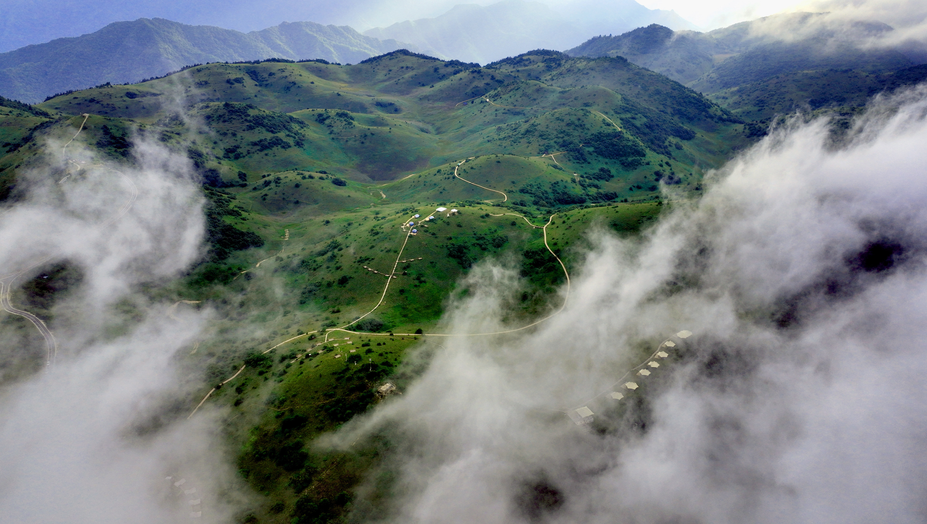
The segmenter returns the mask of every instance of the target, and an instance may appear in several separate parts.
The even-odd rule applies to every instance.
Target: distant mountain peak
[[[414,43],[424,51],[439,57],[486,63],[517,55],[531,49],[544,48],[567,49],[575,46],[591,35],[618,33],[655,23],[682,29],[695,27],[671,11],[650,10],[633,0],[578,0],[558,9],[551,8],[545,4],[528,0],[504,0],[490,5],[458,4],[438,17],[410,20],[366,31],[366,35],[382,39],[395,39]]]
[[[285,22],[273,27],[247,33],[210,26],[193,26],[161,18],[142,18],[132,21],[114,22],[89,35],[60,39],[0,54],[0,95],[27,102],[37,102],[49,95],[106,83],[129,83],[163,75],[189,65],[212,62],[248,61],[275,58],[295,60],[318,59],[339,63],[355,63],[372,56],[410,46],[393,40],[382,41],[359,33],[346,26],[323,25],[312,22]]]
[[[881,86],[904,82],[903,78],[918,78],[918,70],[906,75],[893,76],[895,72],[907,69],[919,62],[927,62],[927,46],[908,43],[893,44],[891,40],[878,40],[894,31],[882,22],[849,20],[824,13],[801,12],[775,15],[737,24],[705,33],[672,30],[656,25],[636,29],[620,35],[595,37],[568,52],[571,56],[608,57],[621,56],[635,64],[665,75],[692,88],[727,101],[736,98],[752,119],[806,107],[819,108],[827,104],[841,104],[851,99],[840,94],[844,89],[840,82],[864,84],[863,92],[878,92]],[[763,98],[763,93],[771,92],[773,83],[797,81],[802,87],[791,90],[787,96],[780,94],[772,101]]]

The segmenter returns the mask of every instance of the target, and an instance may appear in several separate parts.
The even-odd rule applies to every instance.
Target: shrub
[[[372,317],[368,317],[360,321],[355,324],[355,329],[359,331],[377,332],[381,331],[384,327],[384,322],[376,318]]]

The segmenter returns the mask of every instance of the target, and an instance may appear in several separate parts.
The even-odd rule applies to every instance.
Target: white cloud
[[[178,319],[168,317],[165,304],[152,303],[137,291],[139,285],[174,278],[200,256],[204,229],[203,200],[188,160],[156,143],[135,140],[135,162],[117,164],[80,149],[80,137],[63,154],[61,141],[46,144],[48,166],[23,173],[19,186],[30,188],[0,214],[0,270],[5,275],[41,262],[15,281],[20,284],[48,264],[65,261],[84,275],[79,285],[54,306],[54,319],[48,323],[61,348],[55,363],[34,376],[0,376],[4,386],[0,399],[0,501],[5,522],[141,523],[172,522],[188,519],[192,509],[203,511],[202,522],[228,522],[238,507],[234,474],[217,448],[214,420],[204,417],[185,423],[177,406],[185,406],[189,397],[173,356],[177,351],[190,346],[206,320],[206,313]],[[17,332],[3,312],[0,348],[4,356],[20,356],[30,348],[11,344]],[[62,173],[57,167],[69,165],[71,159],[84,165],[59,183]],[[197,506],[190,505],[190,496],[172,484],[186,478],[184,490],[196,489]],[[118,305],[134,310],[132,322],[120,317]]]
[[[923,25],[927,16],[927,5],[917,0],[781,0],[757,2],[738,2],[723,0],[695,3],[676,0],[643,0],[639,3],[651,9],[671,9],[707,31],[740,22],[784,12],[806,11],[813,12],[829,12],[857,20],[880,21],[899,29],[905,29]],[[926,33],[921,30],[918,34],[922,39]]]
[[[922,522],[926,514],[927,460],[922,454],[927,416],[922,385],[927,366],[927,210],[927,188],[921,170],[927,162],[927,87],[879,102],[837,149],[822,121],[779,131],[714,175],[704,198],[667,215],[640,243],[597,234],[587,262],[577,273],[568,309],[533,334],[502,339],[455,339],[436,349],[428,371],[400,397],[349,426],[333,442],[353,442],[363,434],[385,434],[392,446],[381,467],[396,477],[395,503],[385,520],[399,522],[613,522],[617,515],[628,521],[731,522]],[[621,375],[663,340],[684,327],[696,334],[676,347],[681,359],[668,361],[642,382],[646,402],[625,397],[622,411],[607,394]],[[507,300],[505,271],[484,269],[478,274],[486,288],[455,310],[456,328],[497,322],[491,311]],[[563,412],[586,404],[596,413],[596,432],[574,426]],[[356,505],[359,519],[373,519],[370,507],[361,496]]]
[[[728,0],[716,0],[696,3],[677,0],[642,0],[638,2],[651,9],[673,10],[681,16],[707,31],[745,21],[794,9],[802,5],[802,2],[794,0],[780,0],[757,2],[739,2]]]

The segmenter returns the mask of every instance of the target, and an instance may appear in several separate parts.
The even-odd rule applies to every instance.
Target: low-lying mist
[[[373,437],[388,444],[380,469],[370,474],[355,502],[354,520],[434,523],[483,522],[923,522],[927,517],[927,388],[927,244],[927,89],[921,88],[890,99],[878,99],[837,147],[825,121],[782,127],[708,179],[704,196],[696,202],[668,193],[673,209],[641,239],[618,238],[604,231],[592,234],[585,263],[575,271],[566,309],[531,334],[506,339],[481,337],[448,339],[432,349],[428,368],[413,386],[326,441],[326,446],[346,447]],[[514,273],[486,264],[469,276],[477,290],[452,310],[450,324],[458,333],[484,332],[497,326]],[[643,361],[666,339],[676,344],[649,376],[618,379]],[[595,413],[591,424],[575,425],[565,413],[586,405]],[[635,393],[620,384],[633,379],[641,386]],[[683,329],[695,333],[685,340],[673,335]],[[626,395],[614,401],[611,391]]]
[[[886,35],[887,45],[896,45],[907,40],[916,40],[922,43],[927,42],[927,6],[922,2],[907,0],[809,0],[798,5],[797,8],[828,14],[825,19],[838,22],[842,20],[858,21],[863,20],[873,20],[888,24],[894,28],[893,34]]]
[[[227,461],[217,451],[220,438],[210,417],[178,423],[190,400],[172,356],[191,347],[209,314],[170,315],[169,304],[152,303],[139,288],[176,278],[203,254],[203,197],[187,157],[140,137],[134,142],[132,162],[112,162],[81,146],[81,136],[72,142],[50,140],[42,164],[22,173],[18,199],[0,211],[0,276],[16,287],[31,279],[40,278],[50,265],[62,265],[79,275],[78,284],[56,299],[48,325],[58,345],[30,358],[42,360],[43,370],[0,375],[0,521],[23,523],[177,522],[197,515],[201,522],[227,522],[235,504],[234,476]],[[0,347],[5,358],[14,358],[30,351],[15,335],[17,321],[34,335],[34,327],[21,318],[3,313]]]

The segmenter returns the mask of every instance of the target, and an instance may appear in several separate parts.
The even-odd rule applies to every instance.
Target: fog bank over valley
[[[431,348],[427,372],[404,394],[328,439],[326,445],[345,448],[374,436],[391,444],[381,472],[370,474],[366,493],[382,490],[385,477],[398,475],[386,489],[396,497],[389,516],[366,514],[362,495],[355,505],[359,520],[401,522],[612,522],[619,517],[627,521],[732,522],[872,522],[923,522],[927,460],[923,456],[927,410],[921,401],[924,393],[927,282],[925,248],[927,187],[922,171],[927,159],[927,91],[923,87],[889,99],[878,99],[845,135],[836,137],[823,120],[784,126],[714,174],[701,200],[682,201],[640,242],[603,233],[592,235],[585,265],[575,275],[566,310],[532,334],[511,339],[455,338]],[[517,279],[513,271],[488,263],[472,271],[470,297],[451,308],[450,327],[462,333],[495,330]],[[621,377],[660,347],[669,354],[649,376]],[[594,414],[590,425],[575,426],[565,414],[586,405]],[[684,329],[695,333],[685,340],[674,335]],[[622,385],[632,379],[640,386],[636,391]]]
[[[72,275],[70,288],[55,297],[48,326],[55,337],[45,356],[28,353],[44,345],[31,340],[39,334],[26,319],[4,313],[0,321],[0,349],[4,363],[0,401],[0,503],[6,522],[123,522],[158,523],[190,518],[191,512],[202,512],[202,522],[228,522],[235,502],[235,478],[215,443],[223,439],[208,416],[180,424],[191,389],[176,368],[175,351],[189,351],[209,314],[170,314],[169,304],[153,303],[138,292],[140,286],[176,277],[202,255],[203,201],[189,160],[148,139],[136,137],[133,164],[114,163],[90,152],[77,137],[71,144],[68,137],[46,143],[43,165],[25,173],[19,194],[0,214],[0,266],[4,282],[16,287],[32,278],[47,278],[56,271]],[[44,369],[30,368],[30,363],[40,363]]]

